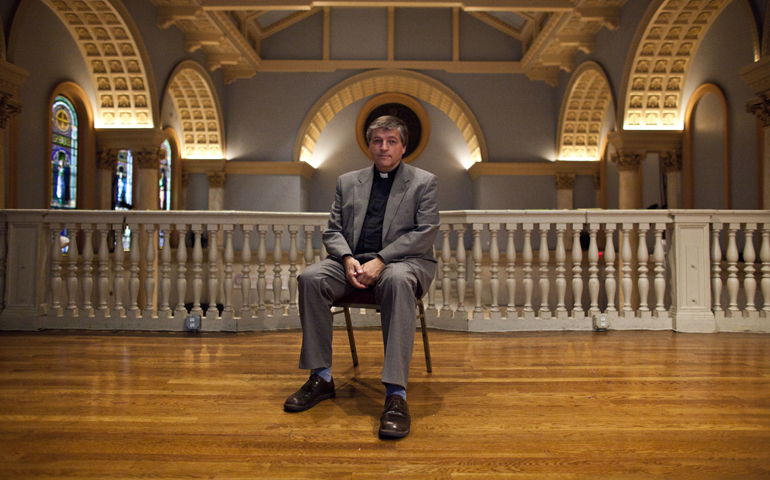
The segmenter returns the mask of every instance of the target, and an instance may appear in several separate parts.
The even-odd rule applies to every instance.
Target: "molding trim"
[[[229,161],[222,159],[182,159],[182,165],[183,175],[191,173],[213,173],[222,172],[227,175],[281,175],[300,176],[307,179],[311,179],[315,169],[310,165],[305,162],[268,162],[246,161]]]
[[[488,162],[476,163],[467,171],[473,181],[482,176],[540,176],[573,175],[591,175],[598,176],[600,173],[600,162],[588,161],[559,161],[546,163]]]

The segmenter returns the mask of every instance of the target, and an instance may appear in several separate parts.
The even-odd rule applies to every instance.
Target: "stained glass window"
[[[72,209],[77,208],[77,171],[78,149],[78,121],[74,106],[68,99],[62,96],[57,96],[54,101],[52,109],[52,185],[51,208]]]
[[[160,210],[170,210],[171,204],[171,164],[172,160],[171,151],[171,146],[169,141],[165,140],[162,145],[160,152],[159,192]]]
[[[133,158],[130,150],[119,150],[118,155],[114,180],[114,190],[113,205],[115,210],[128,210],[132,209],[133,203],[132,195],[133,191]]]
[[[114,178],[113,210],[131,210],[133,206],[133,157],[130,150],[119,150]],[[124,231],[123,242],[124,250],[129,250],[131,242],[131,232],[128,226],[125,226]]]

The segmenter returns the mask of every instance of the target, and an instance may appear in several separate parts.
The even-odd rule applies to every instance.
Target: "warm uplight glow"
[[[598,161],[598,159],[597,158],[589,157],[560,157],[556,159],[558,160],[556,161]]]

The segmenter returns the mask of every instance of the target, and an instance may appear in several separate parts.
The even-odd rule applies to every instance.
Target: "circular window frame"
[[[366,121],[371,112],[382,105],[393,103],[401,104],[414,112],[419,120],[422,130],[419,142],[413,151],[406,157],[402,158],[402,162],[409,163],[419,157],[427,145],[430,134],[430,122],[426,111],[419,101],[410,96],[398,93],[385,93],[376,96],[369,100],[360,110],[356,123],[356,137],[358,145],[367,157],[373,161],[368,146],[365,135],[366,126]]]

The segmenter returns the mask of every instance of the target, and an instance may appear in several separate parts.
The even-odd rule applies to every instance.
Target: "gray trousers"
[[[406,387],[414,343],[416,296],[419,284],[417,277],[420,273],[419,269],[407,262],[392,262],[383,268],[373,288],[377,302],[380,306],[384,353],[382,381]],[[299,307],[303,336],[299,365],[301,369],[327,368],[332,366],[333,318],[330,307],[334,301],[355,291],[356,287],[348,283],[342,264],[332,259],[326,259],[307,267],[298,279]]]

